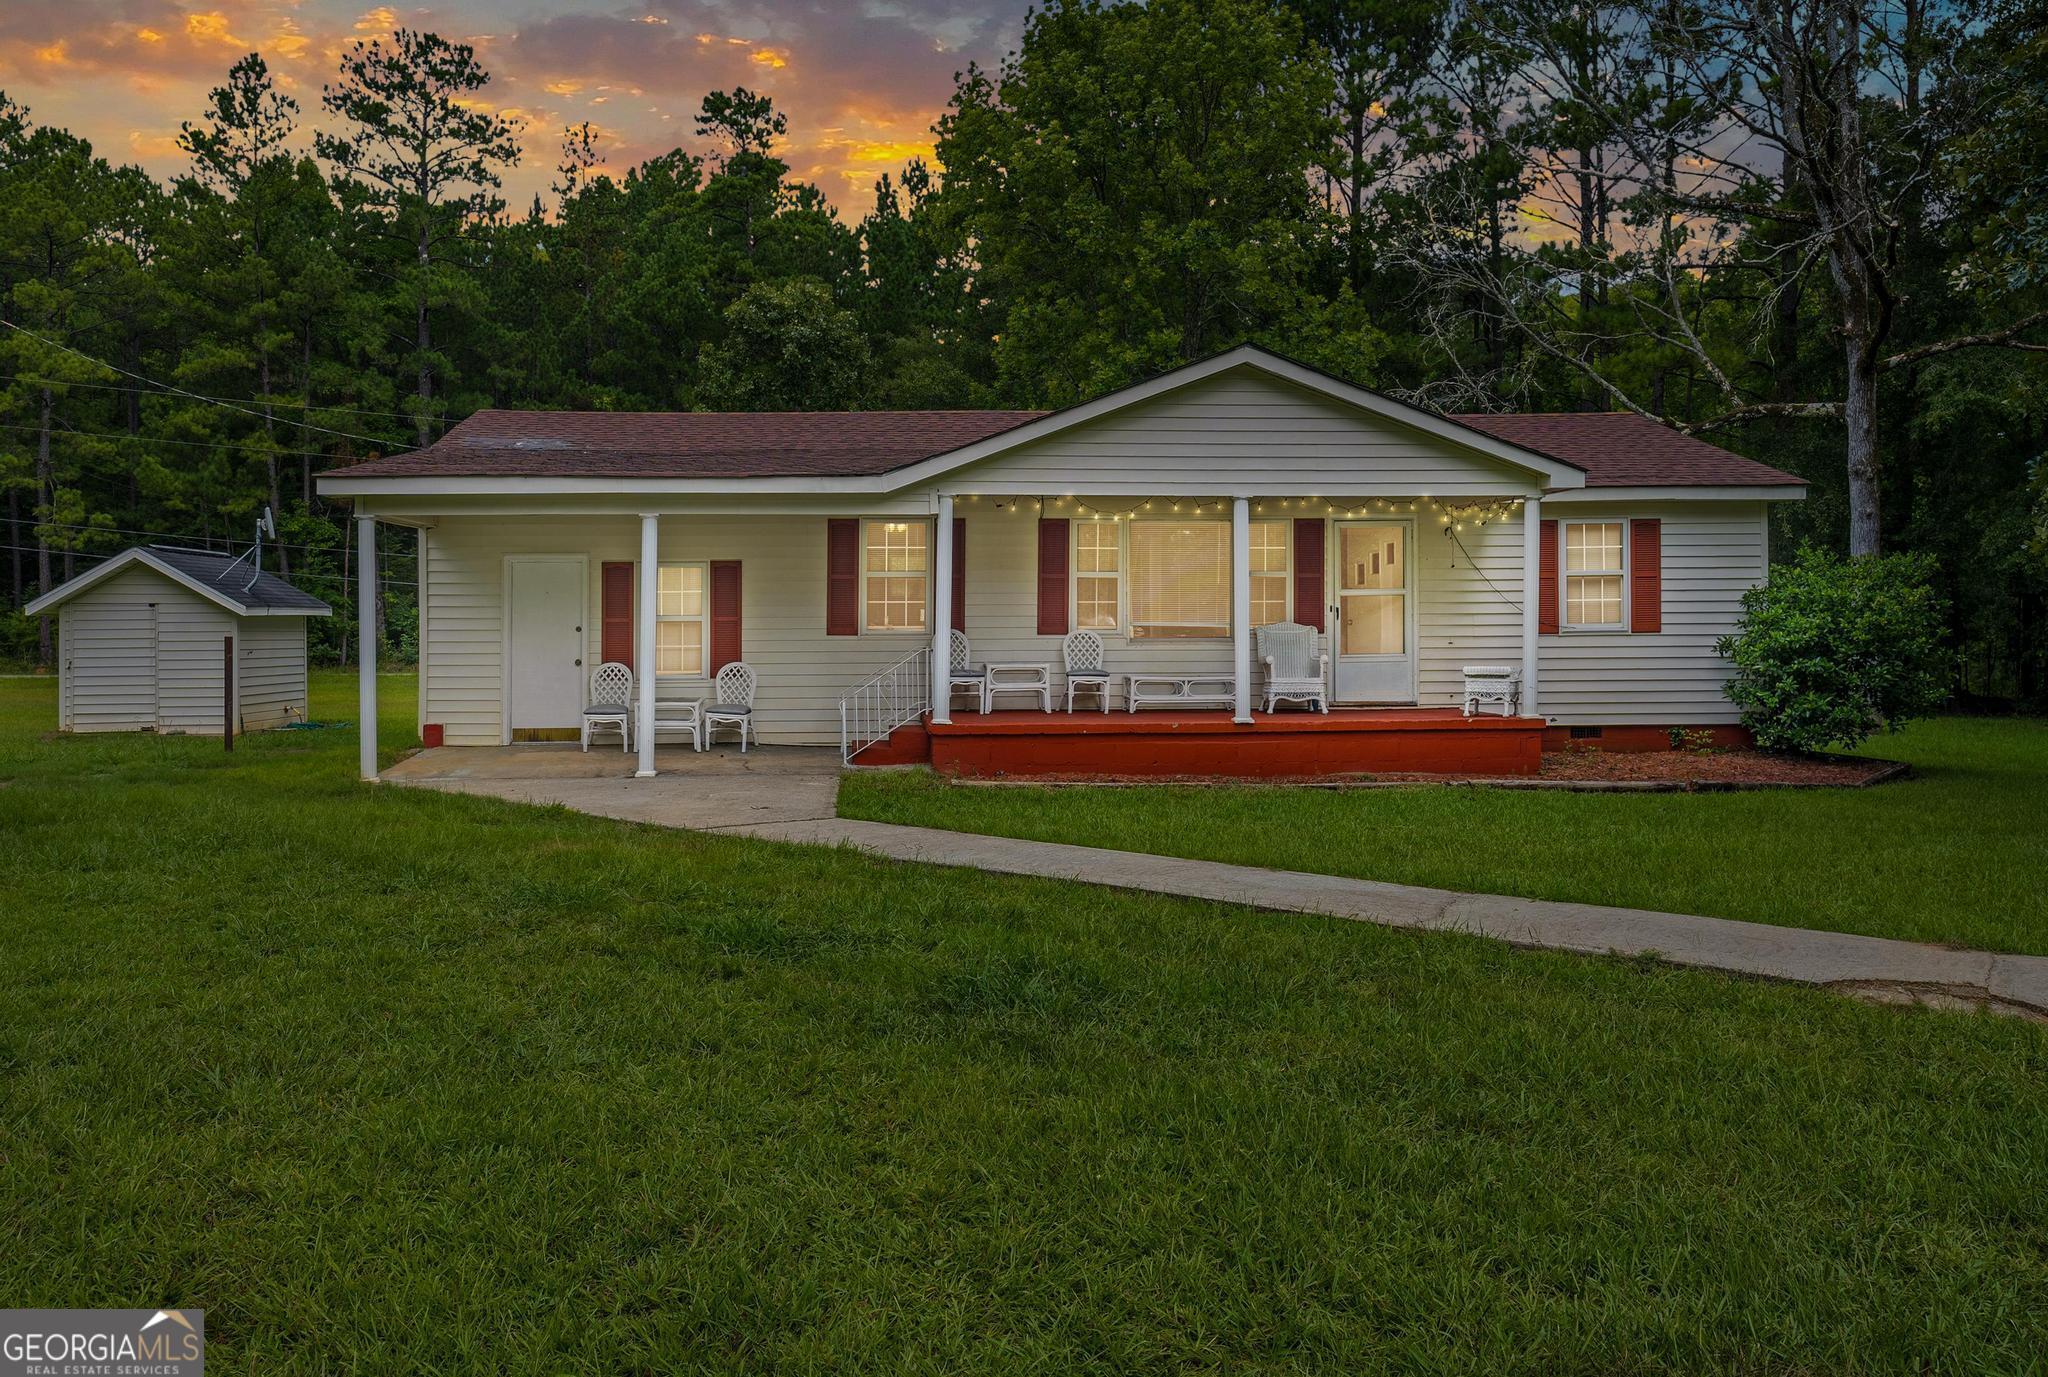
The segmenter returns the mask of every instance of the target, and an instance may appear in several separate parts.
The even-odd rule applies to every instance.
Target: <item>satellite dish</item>
[[[259,534],[275,538],[276,530],[272,510],[269,506],[265,505],[262,510],[258,523]]]

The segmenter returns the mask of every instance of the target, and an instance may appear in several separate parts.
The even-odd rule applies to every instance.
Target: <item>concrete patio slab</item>
[[[446,747],[419,752],[382,773],[385,782],[541,804],[558,804],[595,815],[655,825],[712,831],[743,826],[835,817],[840,764],[837,751],[786,747],[720,748],[701,753],[685,749],[657,750],[655,779],[633,779],[635,758],[613,749],[584,752],[573,744],[536,743],[489,749]]]
[[[1951,949],[1919,943],[1681,914],[1467,893],[1309,873],[839,818],[835,811],[840,768],[835,750],[776,748],[660,751],[654,780],[633,779],[633,760],[615,751],[582,752],[573,745],[531,745],[489,749],[445,748],[418,753],[383,773],[386,782],[535,803],[552,803],[633,822],[745,835],[765,841],[847,847],[888,859],[1063,880],[1422,930],[1466,933],[1531,948],[1655,959],[1674,964],[1827,987],[1873,1000],[1983,1008],[2048,1021],[2048,958]]]

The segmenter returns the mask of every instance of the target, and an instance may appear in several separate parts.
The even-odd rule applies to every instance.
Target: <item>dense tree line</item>
[[[613,409],[919,408],[1070,404],[1247,339],[1395,394],[1453,409],[1632,409],[1803,474],[1815,499],[1778,517],[1777,545],[1931,553],[1952,605],[1959,684],[1972,692],[2040,698],[2048,675],[2048,476],[2043,472],[2048,36],[2042,0],[1969,7],[1932,1],[1531,0],[1477,7],[1446,0],[1055,0],[998,70],[967,69],[937,130],[936,158],[882,178],[856,220],[789,172],[784,115],[745,88],[704,96],[696,143],[612,176],[587,125],[560,131],[559,152],[488,112],[488,75],[467,46],[407,31],[354,44],[323,93],[319,133],[252,53],[183,128],[191,170],[165,186],[0,96],[0,453],[11,609],[97,556],[164,532],[197,542],[245,542],[261,505],[280,514],[272,563],[349,611],[318,633],[337,655],[356,606],[341,520],[312,494],[317,471],[425,443],[478,406]],[[394,648],[408,648],[411,568],[395,539],[379,604]],[[559,160],[549,197],[508,209],[504,170],[534,156]],[[49,630],[10,614],[0,655],[48,660]]]

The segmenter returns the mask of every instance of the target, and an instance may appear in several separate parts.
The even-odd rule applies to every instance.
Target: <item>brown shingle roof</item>
[[[863,476],[881,473],[960,447],[1039,417],[1037,411],[922,411],[729,413],[667,412],[561,412],[485,410],[473,414],[423,450],[376,459],[346,469],[348,477],[573,477],[730,478]]]
[[[1036,411],[934,411],[707,413],[677,412],[619,413],[485,410],[475,413],[423,450],[375,459],[340,471],[350,477],[560,477],[669,478],[859,477],[876,475],[951,451],[1047,415]],[[1588,487],[1793,485],[1805,481],[1630,413],[1561,413],[1557,414],[1466,414],[1450,418],[1468,427],[1586,470]]]
[[[1450,419],[1506,441],[1585,469],[1588,487],[1680,486],[1767,486],[1804,484],[1804,479],[1733,453],[1634,413],[1457,414]]]

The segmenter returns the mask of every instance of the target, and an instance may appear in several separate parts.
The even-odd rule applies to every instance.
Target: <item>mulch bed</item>
[[[1727,792],[1777,788],[1865,787],[1905,776],[1910,770],[1900,763],[1846,756],[1780,754],[1739,747],[1705,752],[1669,751],[1629,753],[1594,750],[1545,753],[1539,776],[1469,776],[1406,772],[1290,779],[1253,779],[1198,776],[1121,777],[1106,775],[1059,775],[957,780],[961,784],[1037,786],[1083,785],[1141,787],[1168,784],[1217,784],[1350,789],[1422,784],[1490,786],[1513,789],[1551,789],[1587,792]]]

